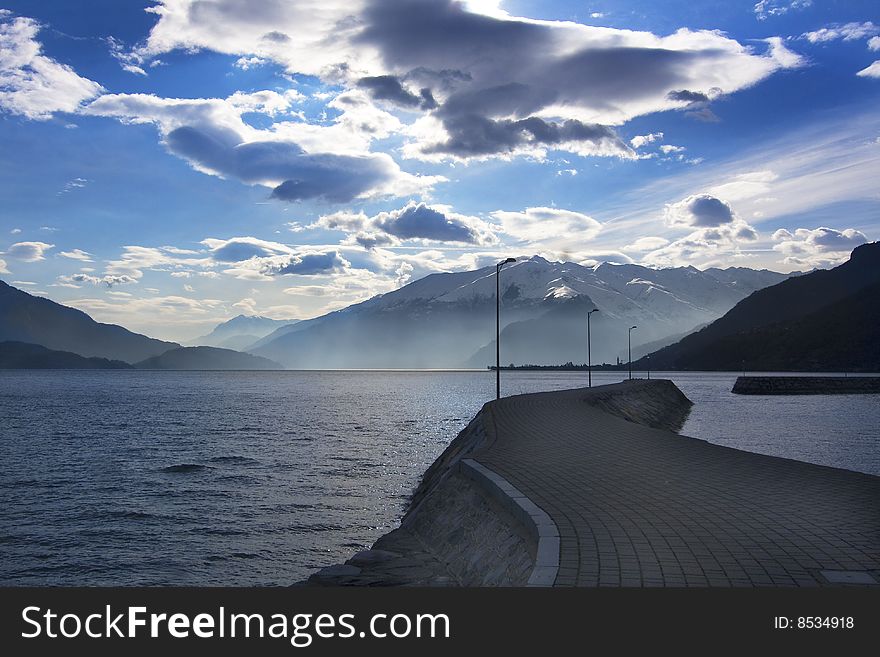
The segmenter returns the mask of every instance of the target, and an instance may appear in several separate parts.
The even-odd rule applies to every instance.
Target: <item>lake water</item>
[[[284,585],[296,582],[321,566],[342,561],[395,526],[420,475],[495,391],[491,372],[154,372],[132,371],[0,371],[0,585]],[[747,397],[730,394],[736,374],[668,374],[696,404],[682,433],[728,446],[880,475],[880,396]],[[583,386],[584,372],[502,372],[504,395]],[[594,384],[620,381],[621,373],[594,373]]]

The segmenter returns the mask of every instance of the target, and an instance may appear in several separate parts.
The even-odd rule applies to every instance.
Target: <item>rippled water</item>
[[[395,526],[421,473],[494,392],[494,376],[488,372],[242,372],[0,371],[0,585],[285,585],[301,579],[318,567],[343,560]],[[671,376],[696,405],[682,433],[735,447],[880,475],[879,396],[746,397],[729,394],[735,374],[678,374]],[[504,372],[504,394],[575,387],[583,384],[583,372]],[[594,383],[619,381],[621,374],[596,373]]]

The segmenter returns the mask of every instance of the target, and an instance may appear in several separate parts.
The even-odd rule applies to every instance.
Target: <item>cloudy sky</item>
[[[875,0],[595,0],[125,0],[0,0],[0,273],[4,281],[157,337],[187,339],[240,312],[282,318],[311,317],[387,291],[428,273],[475,268],[505,255],[536,255],[582,263],[633,262],[655,266],[750,266],[786,271],[834,265],[858,244],[880,238],[880,13]]]

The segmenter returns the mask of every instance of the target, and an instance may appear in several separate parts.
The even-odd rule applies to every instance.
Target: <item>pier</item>
[[[880,584],[880,477],[738,450],[675,434],[691,404],[670,381],[635,380],[609,386],[515,396],[490,402],[426,474],[400,527],[348,564],[312,577],[312,584],[513,585],[643,587],[768,587],[869,586]],[[459,518],[469,523],[463,532]]]

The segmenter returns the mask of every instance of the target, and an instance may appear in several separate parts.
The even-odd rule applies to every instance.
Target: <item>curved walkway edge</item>
[[[554,585],[559,570],[560,537],[557,525],[547,513],[527,496],[496,472],[472,459],[466,458],[460,461],[460,472],[482,488],[488,494],[519,520],[535,538],[537,546],[536,551],[535,564],[527,584],[530,587],[548,587]]]

